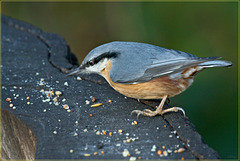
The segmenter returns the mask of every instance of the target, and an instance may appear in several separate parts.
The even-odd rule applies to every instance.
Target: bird
[[[85,74],[89,74],[93,73],[98,74],[105,78],[112,88],[125,96],[139,100],[142,99],[161,99],[159,106],[154,110],[146,109],[142,110],[133,110],[132,113],[136,113],[137,116],[142,115],[152,117],[158,115],[162,115],[169,112],[173,112],[182,111],[185,117],[185,113],[183,109],[179,107],[174,107],[163,109],[164,104],[166,100],[179,94],[186,90],[193,82],[196,74],[206,68],[217,67],[229,67],[233,65],[232,62],[223,60],[216,60],[221,58],[219,57],[206,57],[200,58],[191,54],[177,50],[169,49],[145,43],[135,42],[114,41],[99,46],[90,51],[84,59],[79,67],[70,72],[68,75]]]

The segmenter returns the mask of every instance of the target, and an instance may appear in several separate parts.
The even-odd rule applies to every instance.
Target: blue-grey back
[[[133,42],[121,42],[117,41],[102,45],[92,50],[86,57],[84,61],[90,60],[91,58],[96,57],[106,52],[113,52],[117,53],[117,57],[112,58],[112,64],[110,72],[110,77],[114,83],[124,83],[128,84],[144,82],[151,80],[157,77],[166,75],[172,73],[174,73],[182,71],[188,67],[199,64],[203,62],[212,60],[217,58],[216,57],[212,58],[199,58],[191,54],[175,50],[167,49],[149,44]]]

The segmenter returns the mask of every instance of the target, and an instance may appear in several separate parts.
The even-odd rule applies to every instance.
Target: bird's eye
[[[94,63],[91,59],[89,62],[88,60],[88,65],[93,66],[94,64]]]

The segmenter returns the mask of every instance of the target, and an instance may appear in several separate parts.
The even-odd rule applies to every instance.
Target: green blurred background
[[[206,143],[218,152],[223,159],[237,158],[238,135],[237,130],[238,126],[237,121],[237,102],[238,98],[237,87],[237,15],[238,3],[213,3],[207,2],[205,3],[161,2],[73,2],[69,3],[65,2],[58,3],[50,2],[42,3],[18,2],[2,2],[2,13],[9,16],[28,22],[42,29],[43,31],[56,33],[65,38],[71,49],[77,56],[80,62],[90,50],[100,45],[114,40],[143,42],[152,44],[167,48],[180,50],[191,53],[200,57],[213,56],[221,56],[222,58],[233,62],[234,66],[231,68],[220,68],[208,69],[198,74],[193,85],[185,92],[171,99],[171,105],[183,107],[191,122],[195,124],[197,130],[203,137]]]

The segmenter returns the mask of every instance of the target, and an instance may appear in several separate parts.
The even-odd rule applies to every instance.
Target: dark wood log
[[[35,158],[36,144],[36,139],[31,129],[30,129],[21,121],[8,111],[6,110],[1,110],[1,155],[2,159],[13,160],[19,159],[26,160],[34,160]]]

